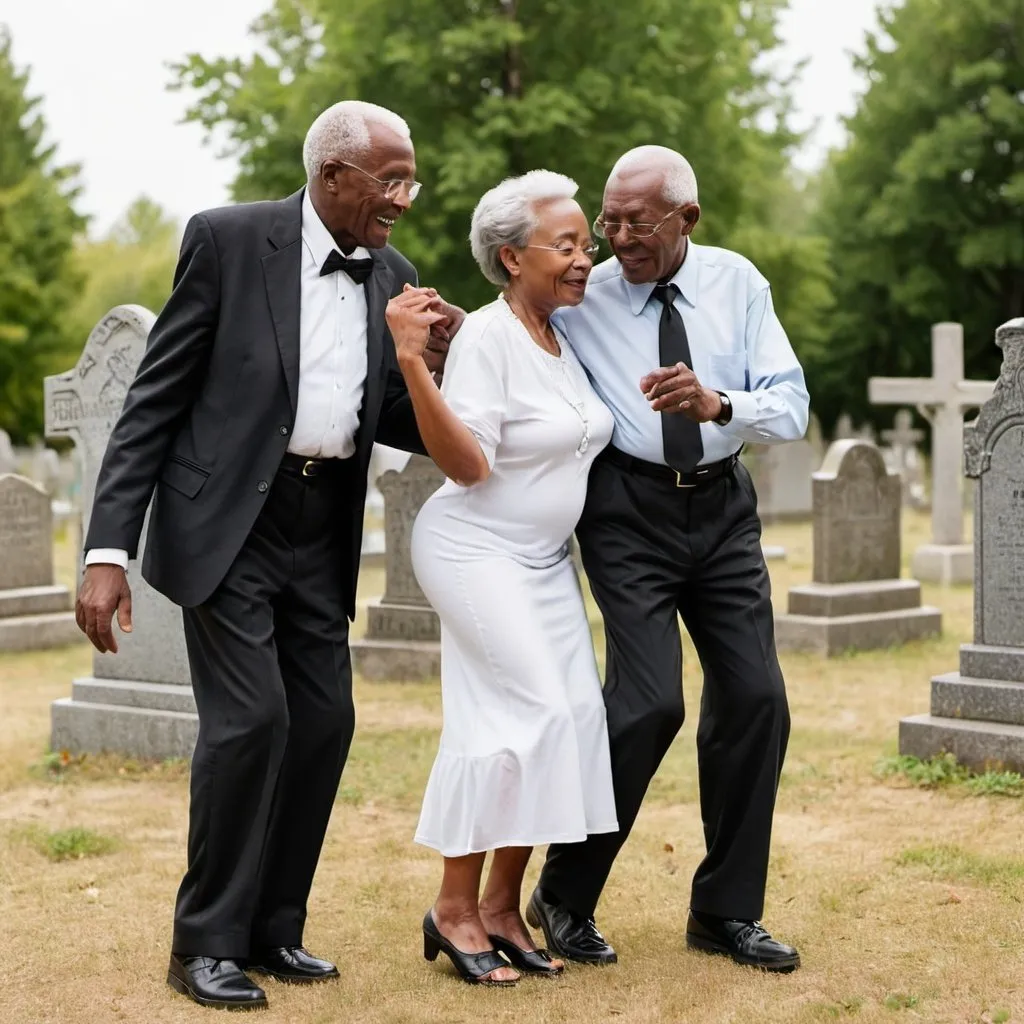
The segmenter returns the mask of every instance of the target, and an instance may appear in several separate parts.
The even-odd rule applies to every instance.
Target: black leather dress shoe
[[[171,954],[167,982],[172,988],[203,1006],[232,1010],[264,1009],[268,1005],[265,992],[250,980],[234,960],[199,956],[186,957]]]
[[[598,930],[593,918],[583,918],[557,903],[549,902],[538,887],[533,893],[527,907],[526,920],[531,927],[542,928],[549,951],[557,956],[577,962],[596,965],[617,963],[617,955]]]
[[[301,946],[281,947],[254,952],[248,962],[248,969],[271,976],[280,981],[290,983],[311,983],[339,977],[337,967],[331,962],[314,956]]]
[[[699,919],[691,912],[688,920],[686,938],[688,947],[710,953],[727,955],[739,964],[757,967],[767,971],[784,973],[793,971],[800,966],[800,956],[795,948],[775,940],[759,922],[743,920],[723,919],[701,914]]]

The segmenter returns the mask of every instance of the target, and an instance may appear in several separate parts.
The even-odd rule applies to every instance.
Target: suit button
[[[279,428],[279,432],[282,436],[286,436],[289,432],[289,428],[285,425],[281,425]]]
[[[257,490],[261,493],[265,493],[268,489],[268,483],[264,480],[260,480],[257,485]]]

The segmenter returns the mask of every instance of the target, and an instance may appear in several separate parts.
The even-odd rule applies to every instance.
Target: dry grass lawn
[[[956,668],[958,644],[970,638],[971,590],[927,590],[926,599],[944,609],[946,635],[933,643],[823,662],[812,657],[784,657],[795,727],[779,800],[766,920],[773,931],[800,946],[805,966],[793,975],[774,978],[686,951],[683,938],[689,879],[702,851],[691,718],[665,762],[607,890],[598,921],[621,955],[616,968],[573,968],[558,982],[524,981],[514,990],[476,990],[459,982],[447,966],[423,962],[418,927],[438,880],[438,860],[409,841],[440,724],[438,685],[358,685],[359,727],[312,895],[307,940],[311,949],[339,960],[342,981],[309,989],[268,984],[268,1022],[535,1022],[762,1022],[798,1024],[832,1020],[958,1022],[1024,1021],[1022,800],[971,794],[962,786],[923,789],[877,776],[876,763],[895,752],[898,717],[927,709],[929,676]],[[164,985],[172,903],[183,866],[188,772],[180,765],[139,766],[109,758],[47,772],[48,702],[68,693],[71,676],[86,671],[90,654],[83,648],[0,658],[0,966],[0,1021],[21,1024],[181,1024],[211,1017]],[[787,546],[789,559],[771,566],[779,609],[789,585],[810,578],[810,531],[806,525],[766,529],[766,541]],[[700,678],[691,652],[684,685],[690,709],[698,706]],[[93,831],[94,856],[54,859],[88,846],[89,836],[48,835],[72,827]],[[905,523],[907,552],[928,533],[925,519],[915,516]],[[60,551],[61,574],[72,572],[67,550]]]

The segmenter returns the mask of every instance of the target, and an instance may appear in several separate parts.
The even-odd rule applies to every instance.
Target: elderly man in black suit
[[[136,552],[146,511],[155,492],[142,573],[152,586],[181,607],[200,728],[192,766],[187,872],[178,893],[168,983],[200,1004],[228,1008],[263,1007],[267,997],[243,969],[301,983],[338,976],[336,966],[305,951],[302,938],[308,895],[354,727],[347,621],[353,617],[368,462],[373,442],[423,451],[383,314],[390,297],[417,283],[415,268],[388,243],[392,228],[420,192],[409,128],[396,114],[371,104],[348,100],[323,111],[310,128],[302,151],[309,184],[287,199],[206,211],[188,221],[171,296],[156,323],[104,457],[86,543],[86,567],[77,605],[78,623],[99,650],[117,652],[111,618],[131,629],[131,598],[124,568]],[[462,312],[434,298],[440,320],[430,366],[437,372]]]

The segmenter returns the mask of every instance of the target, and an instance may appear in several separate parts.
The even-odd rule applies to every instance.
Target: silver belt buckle
[[[301,473],[303,477],[313,477],[317,475],[318,469],[318,464],[316,460],[310,459],[304,463]]]
[[[693,488],[697,486],[695,483],[683,483],[681,480],[681,475],[682,475],[680,471],[676,471],[676,488],[687,489]]]

